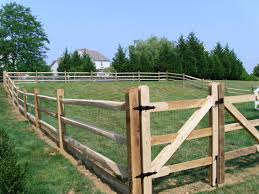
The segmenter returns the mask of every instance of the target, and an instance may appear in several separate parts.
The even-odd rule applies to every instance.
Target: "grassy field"
[[[126,90],[131,87],[135,87],[141,85],[148,85],[150,89],[151,102],[160,101],[182,100],[184,99],[205,98],[208,94],[208,90],[191,87],[188,85],[182,86],[181,82],[174,82],[97,82],[91,83],[87,82],[77,83],[51,83],[25,84],[20,86],[20,88],[25,88],[32,92],[34,88],[39,88],[41,94],[55,96],[55,90],[59,88],[64,88],[65,92],[65,97],[70,98],[77,98],[88,99],[105,100],[124,101]],[[91,107],[69,106],[65,106],[66,112],[66,116],[87,123],[125,135],[126,131],[125,112],[115,112]],[[84,130],[67,126],[67,135],[71,136],[76,139],[115,161],[123,165],[127,165],[127,153],[126,146],[115,143],[105,138],[94,135]],[[151,114],[151,131],[152,135],[168,134],[177,132],[180,128],[193,113],[195,109],[170,111]],[[204,157],[208,155],[209,138],[202,138],[196,140],[186,141],[176,153],[166,164],[172,164]],[[226,134],[225,150],[228,151],[237,149],[243,147],[254,145],[255,141],[251,137],[244,129],[239,131],[231,132]],[[186,183],[186,176],[189,181],[195,181],[199,179],[207,182],[207,168],[198,169],[175,174],[170,177],[176,178],[178,184]],[[259,117],[259,112],[253,109],[253,103],[243,103],[235,106],[249,119],[254,119]],[[166,185],[170,185],[170,178],[165,179],[159,179],[154,181],[156,188],[158,191]],[[55,103],[41,101],[41,107],[54,111],[56,111]],[[196,128],[197,129],[210,126],[207,114]],[[154,158],[164,146],[152,146],[152,157]],[[42,118],[53,125],[57,125],[56,120],[48,116],[43,114]],[[225,118],[225,123],[232,123],[236,121],[230,115],[226,113]],[[233,166],[238,160],[233,160],[226,163],[229,167]],[[241,83],[233,81],[230,83],[238,88]],[[249,163],[258,163],[258,153],[255,160],[249,161]],[[242,82],[242,86],[247,86],[251,83]],[[234,169],[233,173],[237,172]]]
[[[5,93],[2,86],[0,84],[0,128],[5,130],[14,142],[16,150],[18,154],[18,162],[23,166],[27,165],[26,176],[27,184],[25,193],[32,194],[51,194],[55,193],[60,194],[67,193],[72,190],[76,193],[101,193],[93,187],[93,183],[87,178],[79,173],[75,167],[71,163],[49,146],[39,139],[31,129],[30,124],[26,121],[17,119],[17,114],[13,112],[11,105],[7,101]]]

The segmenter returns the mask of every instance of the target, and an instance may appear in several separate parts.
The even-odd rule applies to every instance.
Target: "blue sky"
[[[43,23],[45,30],[49,37],[50,42],[47,62],[50,63],[61,55],[66,47],[71,51],[78,48],[86,48],[100,51],[111,59],[120,43],[124,47],[132,43],[133,40],[141,39],[145,39],[153,35],[164,37],[176,41],[181,34],[186,35],[191,31],[195,32],[199,39],[203,41],[207,49],[212,49],[217,41],[224,44],[228,43],[230,47],[234,49],[239,57],[244,63],[245,68],[250,72],[259,61],[259,0],[253,0],[248,1],[242,0],[213,0],[185,0],[179,1],[167,0],[159,1],[145,0],[139,1],[135,0],[127,1],[112,0],[106,1],[97,0],[93,1],[83,0],[17,0],[20,4],[31,7],[33,15],[37,16],[39,20]],[[12,1],[6,0],[0,0],[0,4],[4,4]]]

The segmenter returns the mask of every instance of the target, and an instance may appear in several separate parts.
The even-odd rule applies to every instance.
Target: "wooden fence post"
[[[151,153],[151,140],[150,121],[150,112],[148,111],[140,111],[140,115],[141,123],[140,121],[141,127],[141,143],[142,169],[142,173],[143,175],[149,173],[151,169],[151,160],[152,162]],[[139,87],[140,105],[143,106],[150,106],[149,103],[150,105],[149,87],[147,86],[141,86]],[[145,176],[142,178],[143,190],[143,194],[151,194],[152,192],[152,177],[150,176]]]
[[[38,72],[37,71],[35,73],[36,77],[36,81],[38,84]]]
[[[64,141],[65,129],[65,125],[63,121],[62,123],[61,117],[66,115],[65,114],[64,103],[63,104],[62,100],[64,97],[64,89],[57,89],[57,105],[58,121],[58,131],[59,141],[59,145],[60,149],[64,150]]]
[[[158,80],[160,80],[160,71],[158,71]]]
[[[138,81],[140,81],[140,71],[138,71]]]
[[[225,79],[225,92],[228,92],[227,81],[227,79]]]
[[[168,82],[169,79],[169,75],[167,70],[166,72],[166,79]]]
[[[183,72],[182,77],[182,85],[184,85],[185,74]]]
[[[138,106],[139,106],[139,95],[138,88],[132,88],[130,89],[129,89],[125,96],[126,108],[126,116],[127,134],[127,138],[128,146],[127,144],[128,154],[128,170],[129,176],[128,180],[129,182],[129,189],[131,194],[141,194],[142,192],[142,182],[140,178],[136,177],[141,174],[141,151],[140,122],[140,115],[138,111],[133,109],[134,108]]]
[[[34,102],[35,108],[34,106],[35,110],[35,124],[37,128],[40,128],[40,122],[39,124],[40,116],[40,104],[38,96],[39,94],[39,89],[36,89],[35,87],[34,92]]]
[[[218,129],[219,127],[218,136],[218,149],[219,155],[218,153],[217,170],[217,184],[221,184],[224,183],[225,177],[225,157],[224,146],[225,138],[224,113],[224,83],[223,85],[222,83],[218,85],[218,96],[219,100],[218,107]]]
[[[204,78],[202,78],[202,90],[204,87]]]
[[[90,72],[91,80],[93,80],[93,72],[92,71]]]
[[[27,117],[28,107],[27,103],[28,99],[27,94],[26,96],[27,90],[26,89],[22,90],[24,91],[23,97],[24,103],[24,116]]]
[[[115,72],[115,80],[118,81],[117,72]]]
[[[66,84],[67,82],[67,72],[65,71],[64,74],[64,78]]]
[[[211,186],[216,186],[217,182],[217,168],[218,148],[218,139],[219,141],[218,132],[219,127],[218,122],[218,105],[215,104],[211,109],[209,113],[210,113],[210,125],[212,128],[212,135],[209,139],[209,154],[212,158],[212,164],[209,169],[209,181]],[[218,83],[211,83],[213,84],[209,85],[209,90],[210,94],[215,102],[218,102]]]

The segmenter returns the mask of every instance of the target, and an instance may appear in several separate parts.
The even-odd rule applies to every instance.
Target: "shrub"
[[[12,142],[8,136],[5,131],[0,129],[0,194],[12,194],[23,193],[25,189],[25,182],[26,184],[25,177],[25,169],[20,167],[22,166],[17,164],[17,156],[15,152],[14,146]]]

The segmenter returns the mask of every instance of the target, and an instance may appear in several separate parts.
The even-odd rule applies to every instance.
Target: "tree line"
[[[178,73],[183,73],[200,78],[213,79],[251,79],[244,68],[242,62],[237,56],[233,49],[232,49],[227,45],[223,46],[219,43],[210,51],[207,50],[204,45],[196,36],[192,31],[186,38],[181,35],[176,43],[165,38],[160,38],[153,36],[145,40],[140,40],[134,41],[134,43],[126,48],[123,48],[120,44],[112,61],[112,66],[116,72],[134,72],[138,71],[147,72],[163,72],[168,71]]]
[[[73,53],[69,53],[67,49],[66,49],[63,55],[58,61],[58,71],[61,72],[67,71],[68,72],[87,72],[96,71],[96,69],[95,65],[89,56],[90,55],[84,54],[81,57],[78,52],[79,51],[74,51]]]

